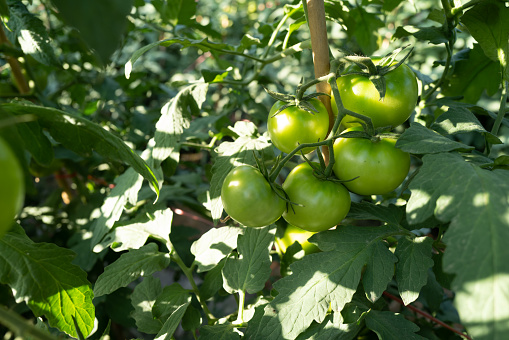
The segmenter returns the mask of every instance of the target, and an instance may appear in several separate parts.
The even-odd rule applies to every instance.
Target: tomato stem
[[[238,308],[238,313],[237,318],[235,322],[235,324],[242,324],[243,322],[243,317],[245,298],[245,292],[246,291],[242,290],[237,293],[239,293]]]
[[[6,326],[10,329],[21,338],[32,338],[40,340],[55,340],[58,338],[43,330],[38,328],[13,311],[9,309],[4,306],[0,305],[0,323]]]

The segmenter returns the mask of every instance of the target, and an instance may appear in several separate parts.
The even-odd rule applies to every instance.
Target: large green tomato
[[[260,227],[272,224],[281,217],[286,207],[286,202],[277,195],[272,189],[270,185],[260,171],[252,166],[242,165],[231,170],[226,177],[223,183],[221,191],[221,196],[224,208],[230,217],[242,224],[249,227]]]
[[[276,102],[272,107],[269,113],[267,125],[270,138],[273,144],[280,150],[285,153],[289,153],[296,148],[299,144],[308,143],[313,143],[324,140],[327,136],[329,125],[329,118],[327,110],[320,100],[313,98],[308,102],[319,111],[310,113],[296,106],[292,106],[285,109],[273,117],[273,116],[285,103],[281,101]],[[306,148],[301,151],[308,153],[314,150],[314,148]]]
[[[301,163],[290,172],[283,184],[283,188],[287,194],[290,201],[302,205],[302,206],[293,205],[286,210],[283,215],[284,219],[289,223],[302,229],[313,232],[317,232],[329,229],[338,224],[342,221],[350,209],[351,201],[348,190],[340,183],[319,179],[314,176],[313,171],[314,171],[308,163]]]
[[[0,138],[0,169],[1,173],[0,180],[0,237],[2,237],[10,228],[14,222],[14,219],[21,209],[23,205],[25,191],[24,188],[24,178],[22,169],[16,157],[6,142]]]
[[[335,161],[333,169],[336,176],[342,180],[348,180],[359,176],[359,177],[344,184],[350,191],[360,195],[364,195],[385,194],[394,190],[401,184],[408,174],[410,165],[410,155],[407,153],[395,147],[396,140],[388,137],[382,137],[375,140],[360,138],[338,138],[334,144],[334,153]]]
[[[394,70],[384,75],[386,82],[386,93],[384,99],[380,100],[379,93],[369,78],[359,75],[353,75],[341,76],[337,80],[338,87],[343,104],[345,108],[357,113],[370,117],[375,127],[383,127],[390,126],[395,127],[405,122],[410,116],[416,105],[418,97],[418,85],[414,72],[407,66],[404,63]],[[348,115],[342,120],[342,124],[346,127],[350,127],[359,124],[351,123],[359,120]],[[334,96],[331,100],[332,109],[335,115],[338,113]],[[359,68],[356,66],[352,66],[345,71],[359,71]],[[373,58],[373,61],[376,65],[381,58]]]
[[[289,224],[286,228],[283,237],[281,238],[276,237],[276,243],[283,253],[286,252],[286,249],[296,242],[300,243],[301,246],[305,253],[306,254],[314,253],[319,251],[319,248],[315,245],[309,242],[308,239],[316,233],[314,232],[307,231]]]

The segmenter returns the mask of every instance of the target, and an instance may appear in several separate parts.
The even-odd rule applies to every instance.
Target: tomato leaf
[[[191,302],[191,294],[177,283],[173,283],[172,285],[164,287],[163,291],[157,298],[152,308],[152,313],[155,318],[160,319],[163,324],[160,330],[155,337],[155,339],[170,339],[173,335]]]
[[[396,266],[396,278],[400,295],[405,305],[407,305],[416,300],[422,287],[427,283],[428,277],[428,269],[433,266],[433,260],[431,259],[432,251],[432,246],[433,240],[428,237],[417,237],[411,240],[403,236],[398,242],[395,254],[398,259]]]
[[[366,314],[365,319],[366,326],[377,334],[379,339],[382,340],[401,339],[416,340],[427,339],[419,335],[415,334],[415,332],[419,331],[419,327],[414,323],[404,318],[401,314],[397,314],[387,311],[383,311],[371,310]]]
[[[222,271],[223,281],[223,288],[231,294],[241,291],[249,293],[254,293],[263,289],[265,283],[269,278],[271,271],[271,258],[269,252],[274,240],[276,228],[273,225],[261,228],[247,228],[243,235],[238,235],[237,248],[239,256],[234,256],[228,257]]]
[[[209,326],[208,325],[200,327],[200,335],[199,340],[240,340],[240,334],[235,331],[235,327],[231,324],[225,324],[221,325]]]
[[[509,237],[509,172],[505,170],[486,170],[464,160],[460,155],[454,154],[424,155],[422,169],[410,185],[412,194],[407,206],[407,217],[410,223],[421,222],[434,214],[443,223],[451,222],[443,240],[447,245],[443,261],[443,266],[445,271],[456,275],[452,282],[452,289],[456,292],[455,303],[462,321],[473,337],[481,339],[504,339],[509,333],[509,322],[507,318],[500,318],[500,311],[509,311],[509,301],[506,288],[509,284],[506,273],[509,272],[509,249],[506,241]]]
[[[383,292],[391,281],[394,275],[394,263],[396,263],[398,259],[393,253],[389,251],[386,245],[378,241],[371,249],[371,255],[368,260],[366,268],[362,280],[363,286],[367,297],[370,301],[375,302],[381,297]]]
[[[376,220],[381,221],[397,226],[403,218],[404,213],[401,209],[396,206],[392,204],[385,206],[362,201],[361,203],[353,202],[351,203],[351,207],[349,212],[346,218],[351,218],[359,220]]]
[[[21,227],[16,226],[13,231],[7,233],[0,240],[0,283],[8,285],[13,291],[14,297],[18,303],[24,301],[37,317],[44,316],[48,319],[50,325],[72,336],[76,335],[72,317],[76,316],[79,327],[86,337],[94,327],[95,308],[92,302],[93,294],[91,285],[88,281],[85,272],[77,266],[71,263],[76,254],[68,249],[62,248],[50,243],[35,243],[28,238]]]
[[[397,28],[395,34],[394,32],[393,38],[398,39],[409,36],[413,36],[419,40],[424,41],[428,41],[432,44],[436,45],[441,44],[448,42],[447,33],[442,26],[419,27],[407,25],[405,26],[401,26]]]
[[[334,313],[331,315],[327,316],[321,324],[314,323],[303,333],[298,336],[296,340],[305,340],[309,339],[318,340],[351,340],[355,338],[364,325],[364,323],[347,323],[342,320],[340,313]]]
[[[152,308],[157,298],[162,291],[161,283],[159,279],[152,276],[145,277],[141,283],[136,286],[131,296],[131,303],[135,311],[130,315],[134,318],[138,330],[148,334],[157,334],[162,327],[163,323],[152,315]]]
[[[198,240],[194,242],[191,248],[191,252],[195,257],[195,262],[197,266],[197,272],[204,272],[213,268],[224,258],[229,255],[232,250],[237,247],[237,241],[238,235],[245,233],[245,228],[229,226],[219,228],[213,228],[201,236]]]
[[[96,297],[111,293],[121,287],[125,287],[130,283],[134,281],[141,276],[148,276],[155,272],[166,268],[170,263],[170,259],[169,255],[158,251],[158,247],[156,243],[150,243],[138,249],[135,249],[121,255],[119,259],[107,266],[102,274],[98,278],[94,287],[94,293]]]
[[[222,288],[223,284],[222,274],[222,270],[226,261],[226,258],[223,258],[215,267],[208,271],[200,288],[200,292],[203,299],[208,299],[212,297]]]
[[[414,154],[429,154],[445,152],[456,150],[471,150],[475,148],[459,142],[454,141],[431,130],[416,122],[414,122],[399,138],[395,146],[406,152]]]

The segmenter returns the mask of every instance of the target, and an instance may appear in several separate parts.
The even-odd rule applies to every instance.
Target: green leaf
[[[400,222],[404,215],[404,213],[401,209],[396,206],[392,204],[385,206],[379,204],[375,204],[364,201],[360,202],[361,203],[352,202],[350,210],[348,213],[347,218],[350,218],[358,220],[376,220],[385,222],[397,226]]]
[[[490,96],[494,95],[498,90],[500,85],[500,67],[497,63],[486,57],[478,43],[474,45],[473,49],[469,51],[468,58],[459,60],[454,63],[454,69],[452,74],[444,83],[442,87],[442,93],[446,96],[462,96],[466,102],[475,104],[480,99],[481,95],[485,92]]]
[[[222,288],[223,284],[222,274],[222,270],[226,261],[226,256],[215,267],[208,271],[201,286],[200,287],[200,291],[202,295],[203,299],[207,300],[213,296]]]
[[[72,317],[75,316],[79,327],[85,336],[91,332],[94,326],[95,309],[92,302],[93,296],[91,285],[88,281],[86,273],[77,266],[71,263],[76,254],[68,249],[62,248],[50,243],[34,243],[26,235],[21,227],[16,226],[13,231],[7,233],[0,241],[0,283],[10,285],[17,303],[25,302],[37,317],[44,316],[48,320],[50,325],[72,336],[76,335]]]
[[[427,283],[428,277],[428,269],[433,266],[433,260],[431,259],[432,251],[432,246],[433,240],[428,237],[417,237],[411,240],[403,236],[398,242],[395,253],[398,259],[396,266],[396,279],[398,283],[398,289],[405,306],[414,301],[419,297],[419,293],[422,287]]]
[[[217,156],[212,167],[212,177],[210,187],[211,210],[212,216],[215,224],[220,219],[223,211],[223,206],[220,195],[222,185],[227,174],[234,168],[244,164],[255,165],[255,160],[253,154],[253,150],[263,151],[273,146],[265,136],[258,136],[256,127],[253,123],[238,121],[235,125],[233,130],[240,136],[233,142],[224,142],[219,145],[217,149]]]
[[[182,319],[182,328],[186,331],[193,331],[197,329],[201,326],[202,322],[202,319],[200,311],[192,305],[189,305]]]
[[[460,21],[465,25],[470,33],[480,44],[486,56],[492,60],[501,64],[505,70],[505,79],[509,79],[509,70],[508,66],[509,58],[509,22],[507,19],[509,16],[509,10],[503,1],[497,1],[492,0],[480,2],[464,13]]]
[[[24,53],[31,56],[39,62],[45,65],[52,66],[59,66],[60,64],[50,43],[48,32],[42,21],[31,13],[27,9],[23,2],[14,0],[8,0],[7,2],[9,9],[9,19],[7,26],[15,35]]]
[[[452,140],[439,134],[434,131],[429,129],[418,123],[414,122],[398,139],[395,146],[406,152],[416,154],[429,154],[445,152],[456,150],[472,150],[474,147],[458,142]]]
[[[447,111],[441,114],[431,126],[432,129],[443,135],[448,134],[453,135],[458,133],[477,132],[485,133],[487,132],[477,118],[471,111],[464,107],[455,107],[449,107]]]
[[[173,335],[177,328],[186,311],[188,306],[190,303],[191,298],[189,295],[189,301],[186,303],[178,306],[176,309],[169,317],[163,325],[160,331],[155,338],[157,340],[169,340],[173,339]]]
[[[103,240],[100,245],[101,249],[113,245],[113,250],[117,252],[133,249],[138,249],[144,245],[150,236],[166,243],[169,241],[169,235],[171,231],[171,225],[173,217],[173,212],[169,207],[168,209],[156,211],[153,216],[149,219],[146,215],[142,216],[143,220],[130,221],[116,226]]]
[[[148,276],[167,267],[170,263],[170,258],[168,254],[159,252],[157,244],[153,243],[149,243],[141,248],[130,251],[121,255],[119,259],[107,266],[102,274],[97,279],[94,289],[94,293],[96,297],[111,293],[121,287],[125,287],[130,283],[142,276]]]
[[[199,340],[240,340],[240,334],[235,331],[235,327],[230,324],[226,324],[222,325],[209,326],[207,325],[200,328],[200,335]]]
[[[152,309],[152,313],[154,317],[160,320],[164,323],[161,329],[154,339],[170,339],[172,336],[185,313],[187,308],[191,302],[191,294],[177,283],[173,283],[172,285],[164,287],[163,291],[158,297],[155,302]]]
[[[44,133],[37,121],[32,122],[15,124],[24,146],[30,153],[37,162],[43,166],[50,166],[54,159],[54,154],[53,149],[51,143],[48,138]]]
[[[456,274],[452,282],[452,288],[456,293],[454,302],[460,315],[462,322],[476,339],[505,339],[509,334],[509,318],[501,317],[501,311],[509,311],[509,299],[507,295],[508,278],[505,273],[509,272],[509,249],[506,244],[509,236],[509,172],[505,170],[486,170],[464,160],[459,154],[437,154],[423,156],[423,166],[410,185],[412,194],[407,205],[407,215],[410,223],[415,223],[424,220],[433,214],[444,223],[451,222],[443,240],[448,245],[443,260],[444,271]]]
[[[122,38],[127,27],[127,16],[131,11],[133,4],[133,0],[111,0],[107,1],[99,0],[75,0],[71,2],[64,0],[52,0],[64,22],[78,30],[80,36],[83,40],[97,55],[103,66],[108,64],[111,56],[120,45]]]
[[[101,155],[110,159],[120,161],[129,164],[137,172],[152,184],[157,194],[159,192],[157,179],[152,171],[145,161],[131,149],[119,138],[110,132],[107,131],[100,126],[86,119],[79,116],[52,108],[48,108],[26,103],[23,104],[15,103],[0,104],[0,110],[2,109],[16,115],[31,114],[37,116],[39,125],[47,130],[56,141],[61,143],[67,148],[83,156],[90,156],[94,150]]]
[[[92,246],[94,246],[94,252],[101,252],[104,248],[104,244],[98,244],[113,226],[120,218],[123,212],[125,206],[128,202],[132,205],[136,205],[139,190],[142,186],[142,178],[139,174],[135,172],[133,168],[130,168],[115,179],[115,186],[106,198],[100,210],[101,215],[95,220],[92,226],[93,234],[91,241]]]
[[[146,276],[141,283],[136,286],[131,296],[131,303],[134,308],[134,311],[131,315],[136,322],[137,329],[138,331],[150,334],[157,334],[161,328],[163,324],[160,320],[155,318],[152,314],[152,309],[155,302],[160,293],[162,292],[161,283],[159,279],[152,276]]]
[[[385,244],[378,242],[371,249],[372,252],[367,263],[366,269],[363,276],[362,281],[366,296],[370,301],[374,302],[379,299],[394,275],[394,263],[397,262],[397,257],[391,252],[390,252]]]
[[[238,257],[233,256],[228,258],[222,271],[224,289],[231,294],[241,291],[249,293],[255,293],[263,289],[265,283],[269,278],[271,271],[270,266],[272,262],[269,252],[274,241],[276,228],[273,225],[261,228],[247,228],[243,235],[238,235],[237,247]]]
[[[360,330],[364,327],[364,323],[344,323],[340,313],[333,313],[332,315],[328,315],[321,324],[314,323],[304,332],[299,335],[295,340],[352,340],[356,338]]]
[[[205,100],[208,87],[208,84],[193,84],[183,89],[162,108],[161,112],[161,116],[156,125],[156,131],[154,136],[155,146],[152,153],[154,159],[155,167],[160,167],[160,164],[169,157],[174,164],[178,164],[180,159],[180,145],[183,133],[185,129],[189,128],[193,113],[198,114],[202,104]]]
[[[365,55],[371,55],[374,51],[378,49],[378,32],[380,28],[385,26],[384,22],[380,20],[376,14],[367,12],[362,6],[357,6],[349,11],[349,16],[350,14],[349,21],[345,24],[354,32],[352,34],[361,49]]]
[[[371,310],[365,317],[365,321],[367,328],[368,328],[375,332],[380,340],[390,340],[394,339],[417,340],[426,339],[418,335],[414,333],[419,331],[419,327],[414,323],[405,319],[401,314],[397,314],[387,311],[383,311]]]
[[[191,248],[191,252],[195,257],[195,263],[198,265],[197,272],[202,272],[207,271],[213,268],[224,258],[230,254],[233,249],[237,247],[237,239],[238,235],[244,233],[245,228],[229,226],[218,228],[212,228],[204,234],[198,240],[194,242]]]
[[[312,242],[317,244],[324,252],[307,255],[301,260],[291,264],[292,275],[283,278],[275,283],[274,287],[279,293],[270,304],[277,314],[277,318],[271,317],[263,321],[264,325],[259,336],[268,336],[281,330],[283,338],[293,338],[305,330],[314,321],[321,323],[325,319],[329,305],[335,313],[341,311],[346,303],[350,302],[357,289],[361,276],[362,267],[371,265],[370,258],[373,253],[373,249],[385,237],[391,235],[399,229],[389,227],[358,227],[342,225],[335,230],[318,233],[311,237]],[[386,287],[387,281],[374,286],[375,291]]]
[[[442,26],[436,27],[438,26],[424,27],[420,28],[415,26],[408,25],[406,26],[401,26],[397,28],[393,38],[398,39],[409,36],[413,36],[419,40],[424,41],[428,41],[432,44],[436,45],[446,43],[449,41],[444,30]]]

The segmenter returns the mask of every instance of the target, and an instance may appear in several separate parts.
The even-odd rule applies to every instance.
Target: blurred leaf
[[[94,289],[95,298],[112,292],[121,287],[124,287],[141,276],[149,276],[155,272],[162,270],[170,264],[170,256],[166,253],[159,252],[157,244],[153,243],[149,243],[141,248],[132,250],[121,255],[119,259],[107,266],[102,274],[98,278],[95,284]]]
[[[433,312],[437,312],[440,308],[440,306],[443,300],[444,294],[444,288],[438,283],[434,273],[432,270],[428,270],[428,277],[426,285],[422,287],[419,297],[419,300],[424,299],[426,302],[428,309]]]
[[[231,324],[226,324],[222,325],[218,324],[220,325],[210,326],[206,325],[200,328],[200,335],[199,340],[240,340],[240,334],[235,331],[235,327]]]
[[[231,294],[240,291],[250,293],[255,293],[263,289],[265,283],[269,278],[271,271],[270,267],[272,262],[269,252],[274,240],[276,228],[273,225],[261,228],[247,228],[243,235],[238,235],[237,247],[238,257],[234,256],[228,257],[222,271],[224,289]]]
[[[39,62],[45,65],[52,66],[59,66],[60,64],[50,43],[48,32],[42,21],[31,13],[27,9],[23,2],[15,0],[8,0],[7,2],[9,9],[9,19],[7,26],[15,35],[24,53],[31,56]]]
[[[21,226],[16,226],[13,231],[6,233],[0,240],[0,283],[9,285],[18,304],[24,301],[37,317],[45,316],[50,325],[72,336],[76,335],[72,316],[76,317],[79,328],[86,336],[91,332],[94,326],[95,308],[92,302],[93,296],[92,288],[85,272],[77,266],[71,263],[75,256],[74,252],[51,243],[35,243],[28,238]]]
[[[375,332],[380,340],[404,339],[413,340],[420,340],[425,338],[419,335],[415,334],[415,332],[419,331],[419,327],[411,321],[405,319],[402,315],[387,311],[382,311],[372,310],[366,314],[365,320],[367,328]]]
[[[349,15],[349,21],[345,23],[349,28],[349,32],[353,33],[348,33],[350,37],[355,39],[363,53],[368,56],[378,49],[378,32],[380,28],[385,26],[384,22],[380,20],[376,14],[367,12],[362,6],[358,6],[350,10]]]
[[[446,43],[449,41],[444,30],[443,26],[437,27],[423,27],[421,28],[413,26],[408,25],[406,26],[401,26],[397,28],[395,33],[393,36],[394,39],[400,39],[404,37],[413,36],[419,40],[424,41],[428,41],[432,44],[436,45]]]
[[[402,0],[384,0],[383,3],[382,9],[385,11],[390,12],[397,8],[396,7],[400,6],[398,5],[404,1]]]
[[[131,297],[131,303],[134,308],[132,316],[136,322],[136,324],[138,331],[150,334],[157,334],[161,328],[163,324],[160,320],[155,318],[152,314],[152,309],[155,302],[160,293],[162,292],[161,283],[159,279],[152,276],[148,276],[143,279],[143,281],[135,287]]]
[[[433,266],[433,260],[431,259],[432,251],[432,246],[433,240],[428,237],[417,237],[411,240],[405,237],[401,237],[398,242],[395,253],[398,259],[396,266],[396,279],[398,283],[398,289],[401,297],[405,305],[407,305],[414,301],[419,297],[419,293],[421,289],[426,283],[428,279],[428,269]]]
[[[237,247],[237,239],[238,235],[244,233],[245,229],[240,227],[228,226],[218,228],[213,228],[201,236],[198,240],[194,242],[191,248],[192,255],[195,255],[195,262],[197,265],[197,272],[202,272],[207,271],[213,268],[224,258],[229,255],[232,250]]]
[[[395,146],[406,152],[414,154],[429,154],[445,152],[456,150],[471,150],[475,147],[458,142],[452,140],[439,134],[434,131],[429,129],[418,123],[414,122],[398,139]]]
[[[17,129],[25,148],[29,151],[33,158],[41,165],[46,167],[50,166],[54,159],[54,155],[53,148],[51,143],[47,137],[43,132],[37,121],[33,122],[15,124]]]
[[[452,283],[452,288],[456,293],[455,302],[462,321],[473,337],[480,339],[506,338],[509,333],[509,319],[501,318],[498,311],[509,310],[509,300],[506,293],[506,288],[509,284],[508,277],[505,273],[509,272],[509,250],[505,240],[509,239],[509,199],[509,170],[486,170],[464,160],[459,154],[438,154],[423,156],[423,165],[418,174],[410,184],[412,194],[407,205],[407,214],[410,224],[422,221],[434,214],[442,222],[451,222],[444,239],[447,246],[443,266],[445,271],[456,275]]]
[[[133,6],[133,0],[111,0],[107,1],[99,0],[75,0],[71,2],[64,0],[51,0],[57,9],[64,22],[78,30],[82,39],[97,55],[100,61],[104,66],[109,63],[111,55],[120,47],[120,43],[127,27],[127,16],[130,12]]]

